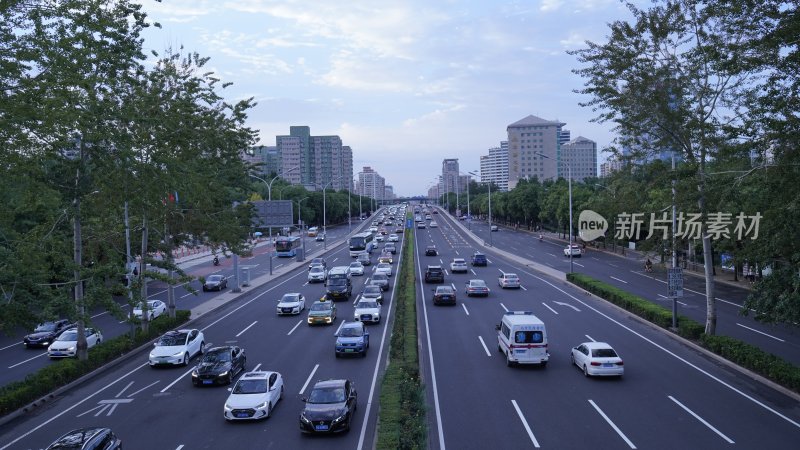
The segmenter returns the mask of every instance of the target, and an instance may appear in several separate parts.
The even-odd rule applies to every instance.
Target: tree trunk
[[[711,237],[707,235],[702,238],[703,245],[705,265],[704,263],[706,282],[707,312],[705,330],[706,335],[715,335],[717,315],[716,310],[715,290],[713,274],[713,262]]]
[[[145,275],[146,267],[146,259],[148,243],[148,231],[147,227],[146,216],[143,217],[142,241],[140,266],[141,288],[142,315],[141,324],[142,332],[146,334],[149,330],[149,325],[148,314],[146,313],[147,299],[147,280]]]
[[[82,244],[81,229],[80,206],[80,200],[76,195],[75,202],[74,233],[74,245],[73,254],[75,266],[74,273],[75,282],[74,295],[78,318],[77,323],[77,333],[76,356],[79,360],[83,361],[88,359],[88,347],[85,332],[83,295],[82,266]]]
[[[174,286],[172,281],[174,276],[174,272],[172,266],[174,261],[173,255],[172,240],[169,235],[165,225],[165,237],[167,257],[167,262],[169,267],[169,276],[170,282],[167,287],[168,293],[168,315],[171,319],[176,317],[175,310],[176,309],[175,302]]]

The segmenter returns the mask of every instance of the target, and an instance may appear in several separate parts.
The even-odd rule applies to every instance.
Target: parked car
[[[293,315],[300,314],[305,308],[305,297],[300,293],[287,293],[282,296],[277,305],[276,309],[278,315]]]
[[[623,376],[624,372],[624,364],[622,359],[610,345],[604,342],[585,342],[571,349],[571,362],[583,371],[585,376]]]
[[[312,434],[324,434],[337,433],[349,430],[351,426],[351,421],[357,407],[357,393],[353,382],[345,379],[317,381],[308,396],[301,399],[305,404],[299,418],[301,432]]]
[[[96,427],[82,428],[73,430],[63,435],[47,447],[47,450],[118,450],[122,448],[122,442],[113,432],[110,428]]]
[[[479,252],[475,252],[472,256],[471,261],[472,266],[487,266],[488,262],[487,258],[485,254]]]
[[[70,357],[76,356],[77,350],[78,332],[78,328],[71,328],[61,333],[50,345],[47,350],[48,356],[52,359]],[[93,328],[85,328],[84,332],[87,344],[87,348],[91,348],[102,342],[103,338],[102,334],[97,330]]]
[[[469,271],[466,261],[462,258],[454,258],[451,263],[450,266],[451,273],[465,273]]]
[[[335,354],[337,358],[343,355],[357,354],[365,358],[369,344],[369,333],[365,325],[359,321],[353,322],[345,322],[340,328],[337,334],[335,345]]]
[[[425,250],[425,256],[436,256],[439,254],[435,245],[428,245]]]
[[[488,296],[490,291],[485,281],[480,279],[474,279],[467,282],[465,292],[467,296]]]
[[[349,267],[350,267],[350,271],[351,275],[355,276],[359,276],[364,275],[364,270],[363,266],[360,262],[354,261],[356,262],[351,263]]]
[[[229,421],[242,420],[252,420],[269,418],[273,409],[283,396],[284,390],[283,378],[280,373],[267,371],[254,371],[243,374],[234,386],[224,405],[224,418]]]
[[[205,345],[203,332],[197,329],[183,329],[175,331],[170,331],[161,336],[158,341],[154,344],[154,349],[150,352],[149,359],[149,363],[152,367],[168,365],[188,365],[190,359],[197,355],[202,354]]]
[[[324,324],[332,324],[336,317],[336,307],[334,302],[325,298],[313,303],[308,313],[307,322],[309,325]]]
[[[375,323],[379,323],[381,319],[381,305],[375,300],[362,297],[355,306],[354,319],[356,321]]]
[[[225,384],[230,384],[237,375],[245,370],[246,362],[245,350],[237,346],[221,346],[211,348],[206,350],[202,358],[191,374],[192,383],[195,386]]]
[[[434,289],[433,302],[434,305],[447,304],[456,305],[456,292],[451,286],[447,285],[441,285],[443,286],[438,286]]]
[[[147,300],[148,317],[150,321],[160,316],[166,312],[167,306],[165,303],[159,300]],[[133,311],[134,315],[137,319],[142,319],[142,308],[143,304],[140,303],[135,306]]]
[[[425,272],[424,278],[426,283],[444,283],[444,272],[441,266],[435,265],[428,265]]]
[[[563,249],[563,252],[564,256],[570,256],[570,252],[571,253],[573,258],[576,258],[581,257],[582,253],[581,247],[577,244],[573,244],[571,245],[572,246],[568,245]]]
[[[25,347],[47,347],[61,334],[65,331],[76,326],[66,319],[60,319],[62,320],[50,321],[39,324],[33,331],[33,332],[23,337],[23,343]]]
[[[224,275],[214,274],[209,276],[208,276],[203,284],[202,289],[204,291],[209,291],[213,290],[220,291],[227,287],[227,279]]]

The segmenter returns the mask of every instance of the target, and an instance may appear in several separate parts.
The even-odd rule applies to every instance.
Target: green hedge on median
[[[391,338],[389,363],[382,382],[378,423],[377,449],[418,449],[426,447],[427,431],[426,427],[424,390],[420,382],[417,340],[416,311],[416,296],[414,262],[414,235],[407,232],[404,240],[402,264],[398,276],[395,304],[394,325]]]
[[[139,328],[133,341],[127,334],[105,341],[89,350],[87,360],[67,359],[49,365],[27,376],[23,381],[13,382],[0,388],[0,416],[6,415],[37,400],[128,352],[157,337],[167,331],[175,328],[188,321],[190,316],[190,311],[177,310],[175,319],[171,319],[163,315],[150,323],[149,332],[145,335]]]
[[[800,392],[800,369],[779,357],[764,351],[754,346],[727,336],[705,335],[703,325],[685,316],[679,316],[677,334],[692,341],[738,365],[761,375],[789,389]],[[567,274],[567,280],[582,288],[631,312],[665,329],[671,329],[672,315],[670,310],[637,296],[583,274]]]

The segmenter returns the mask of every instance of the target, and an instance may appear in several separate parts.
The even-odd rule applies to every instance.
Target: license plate
[[[64,354],[60,352],[51,352],[51,355],[54,356],[61,356]]]
[[[348,348],[343,350],[346,352],[352,352],[355,350],[353,349]]]
[[[610,363],[603,363],[603,367],[608,367],[606,368],[614,367],[614,364]]]
[[[315,430],[320,431],[326,431],[330,428],[329,427],[328,425],[316,425],[315,428]]]
[[[237,413],[236,416],[238,418],[246,418],[250,416],[246,413]]]
[[[524,349],[515,349],[515,353],[518,354],[523,354],[528,350]]]
[[[213,382],[213,380],[202,380],[202,384],[212,384]]]

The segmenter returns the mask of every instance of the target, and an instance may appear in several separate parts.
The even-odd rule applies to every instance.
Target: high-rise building
[[[565,144],[571,140],[570,137],[571,133],[569,130],[565,129],[562,128],[559,134],[559,142],[560,146]]]
[[[320,190],[326,187],[333,190],[352,190],[353,166],[352,149],[348,146],[343,146],[340,136],[312,136],[308,126],[291,126],[289,135],[276,136],[277,152],[280,158],[279,167],[279,175],[292,184],[304,185],[308,190]]]
[[[459,172],[459,166],[458,159],[444,159],[442,165],[442,170],[441,181],[443,184],[441,191],[442,194],[449,193],[459,193],[466,188],[460,185]]]
[[[393,186],[389,185],[385,185],[384,188],[384,199],[387,200],[391,200],[396,198],[396,197],[393,191]]]
[[[600,165],[600,177],[605,177],[610,176],[614,172],[621,170],[624,164],[623,160],[617,157],[612,155],[608,160]]]
[[[359,189],[358,194],[362,196],[369,197],[378,200],[383,200],[385,195],[386,190],[385,179],[374,170],[366,165],[358,175],[358,185]]]
[[[567,167],[571,166],[572,179],[581,181],[587,178],[593,178],[597,177],[597,144],[593,141],[581,136],[566,143],[561,146],[561,159],[564,163],[559,166],[559,176],[567,179],[568,173]]]
[[[280,163],[280,154],[275,146],[267,146],[261,145],[252,147],[251,149],[243,154],[243,160],[254,167],[253,174],[260,176],[266,176],[279,173]]]
[[[562,129],[565,123],[547,120],[530,115],[507,126],[508,142],[508,160],[509,164],[508,175],[508,189],[513,189],[520,179],[536,177],[540,180],[555,178],[559,176],[560,146],[559,141],[561,137]]]
[[[497,186],[499,190],[508,191],[508,169],[509,165],[508,156],[508,141],[502,141],[500,147],[495,147],[488,149],[489,154],[480,156],[480,176],[481,182],[490,182]]]

